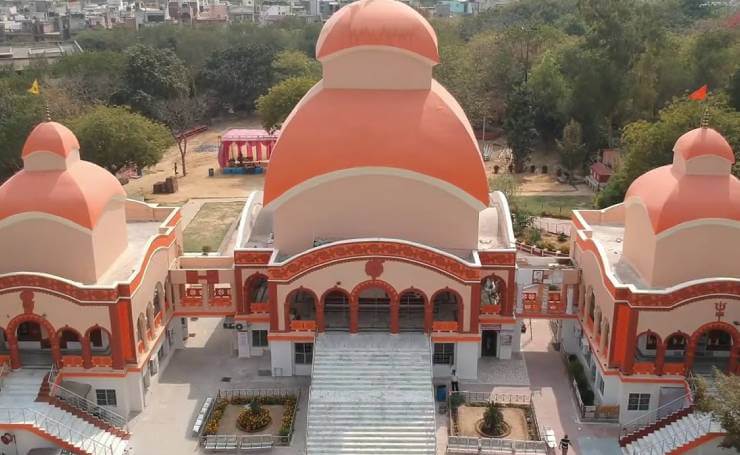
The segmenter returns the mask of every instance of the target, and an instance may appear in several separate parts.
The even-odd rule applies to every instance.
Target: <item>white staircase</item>
[[[128,441],[93,425],[74,415],[48,403],[35,401],[46,371],[21,369],[11,373],[3,379],[0,389],[0,428],[5,424],[23,424],[31,426],[47,436],[49,440],[57,443],[61,441],[73,447],[75,453],[93,455],[121,455],[126,453]]]
[[[724,431],[721,426],[709,413],[692,412],[660,429],[642,437],[622,448],[622,454],[627,455],[664,455],[697,439],[709,433],[720,433]]]
[[[392,455],[435,454],[435,407],[433,395],[430,341],[424,334],[352,334],[328,333],[318,336],[315,347],[311,389],[309,399],[307,438],[307,455],[356,454]]]

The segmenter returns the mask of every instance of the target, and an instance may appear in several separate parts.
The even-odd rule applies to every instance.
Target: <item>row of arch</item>
[[[91,368],[94,363],[94,357],[111,357],[111,334],[109,330],[99,325],[95,325],[82,331],[66,325],[56,330],[47,319],[32,313],[26,313],[15,317],[9,322],[6,328],[0,328],[0,354],[9,355],[12,369],[35,365],[45,366],[53,363],[60,367],[64,366],[65,355],[81,358],[83,368]]]
[[[360,283],[350,291],[337,286],[327,290],[320,295],[310,289],[301,287],[290,292],[283,303],[286,325],[295,320],[315,320],[318,330],[345,330],[356,331],[360,329],[400,331],[420,331],[431,332],[434,321],[456,322],[458,331],[463,329],[463,312],[464,300],[458,292],[449,288],[438,289],[430,298],[422,290],[412,287],[399,292],[387,282],[375,279]],[[238,309],[239,313],[249,313],[253,304],[267,304],[269,300],[268,278],[261,274],[254,274],[245,281],[243,297]],[[505,300],[506,285],[500,277],[493,275],[483,279],[481,283],[481,305],[501,305]]]
[[[740,355],[740,333],[733,325],[720,321],[715,321],[700,327],[691,334],[680,331],[674,332],[663,339],[656,333],[650,330],[640,333],[637,337],[634,355],[634,363],[640,367],[647,366],[657,374],[662,374],[666,372],[687,372],[691,370],[709,373],[714,366],[723,372],[736,372]]]
[[[164,287],[161,282],[157,282],[153,293],[152,300],[148,303],[144,312],[139,314],[136,321],[136,336],[137,346],[143,346],[144,349],[148,348],[153,339],[156,328],[161,321],[158,316],[163,315],[163,303],[167,307],[170,300],[170,296],[168,291],[169,287],[169,282]]]

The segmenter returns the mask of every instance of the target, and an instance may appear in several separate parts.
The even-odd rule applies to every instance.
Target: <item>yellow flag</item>
[[[40,87],[38,81],[39,80],[34,80],[33,84],[32,85],[28,90],[28,92],[35,95],[39,95],[40,93]]]

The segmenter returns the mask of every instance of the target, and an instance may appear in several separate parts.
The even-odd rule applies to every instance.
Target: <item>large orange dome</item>
[[[482,159],[474,136],[461,108],[450,94],[439,83],[433,82],[431,90],[355,90],[321,89],[315,94],[308,94],[284,124],[271,159],[265,183],[264,203],[268,204],[293,187],[314,177],[345,169],[364,167],[386,167],[408,170],[448,182],[479,201],[484,208],[489,205],[488,184]]]
[[[635,199],[641,201],[646,207],[654,232],[657,234],[685,222],[704,219],[723,219],[740,221],[740,180],[730,174],[726,162],[734,163],[734,155],[732,149],[722,135],[711,128],[698,128],[685,134],[678,139],[674,147],[674,153],[678,159],[685,162],[703,156],[713,156],[726,165],[718,167],[727,169],[727,172],[705,174],[676,171],[675,164],[660,167],[652,170],[637,178],[630,186],[625,197],[625,202]]]
[[[438,63],[439,57],[436,34],[429,23],[414,9],[396,0],[361,0],[345,6],[335,13],[324,25],[317,42],[316,55],[319,60],[337,52],[357,46],[388,46],[406,50],[417,54]]]

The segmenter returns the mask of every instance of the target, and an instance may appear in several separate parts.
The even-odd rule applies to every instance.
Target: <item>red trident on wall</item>
[[[715,305],[715,315],[717,316],[717,320],[720,321],[725,314],[725,311],[727,304],[726,302],[716,302]]]

